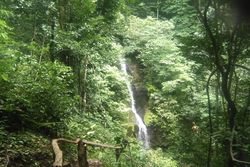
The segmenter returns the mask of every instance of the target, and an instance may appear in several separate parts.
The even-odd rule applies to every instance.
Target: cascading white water
[[[137,112],[135,105],[134,93],[133,92],[132,86],[130,82],[128,77],[127,66],[125,60],[126,59],[120,59],[121,68],[125,75],[125,80],[129,93],[131,102],[131,106],[133,114],[135,115],[136,123],[138,127],[138,136],[139,140],[143,141],[144,146],[146,149],[149,148],[149,137],[147,132],[147,128],[142,119]]]

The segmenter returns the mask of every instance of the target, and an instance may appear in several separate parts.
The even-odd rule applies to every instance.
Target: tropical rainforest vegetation
[[[250,166],[250,59],[249,6],[246,0],[120,0],[1,0],[0,7],[0,167],[43,167],[52,166],[54,159],[51,140],[57,138],[75,139],[79,138],[95,142],[122,146],[120,158],[116,161],[114,150],[94,147],[88,147],[88,158],[99,159],[107,167],[245,167]],[[131,100],[125,78],[131,82],[134,92],[136,109],[146,124],[150,140],[150,147],[144,149],[143,140],[138,140],[138,129],[133,112],[131,112]],[[77,151],[74,145],[65,143],[61,145],[64,152],[64,161],[72,162],[77,159]],[[126,59],[128,75],[122,72],[120,62],[122,58]]]

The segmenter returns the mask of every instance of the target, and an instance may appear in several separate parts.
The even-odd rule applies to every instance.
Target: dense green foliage
[[[169,1],[157,0],[153,1],[149,0],[60,0],[54,1],[20,0],[0,1],[0,166],[51,166],[53,162],[53,154],[50,143],[52,139],[61,137],[74,140],[79,137],[94,142],[126,146],[117,163],[114,150],[88,147],[89,158],[99,159],[108,167],[118,166],[125,167],[187,167],[191,166],[204,167],[241,167],[249,165],[250,149],[250,111],[249,44],[248,21],[243,19],[234,19],[240,15],[232,15],[234,9],[229,1],[203,0],[173,0]],[[139,86],[146,88],[147,97],[134,97],[146,99],[144,106],[147,110],[142,114],[150,135],[150,150],[143,149],[143,143],[137,139],[137,128],[130,107],[130,98],[119,62],[120,57],[126,58],[131,81],[134,87]],[[62,146],[65,160],[71,162],[77,159],[76,146],[66,144]],[[194,130],[194,124],[199,128]]]

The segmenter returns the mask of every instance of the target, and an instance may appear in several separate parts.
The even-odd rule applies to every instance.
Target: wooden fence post
[[[78,143],[78,159],[79,167],[89,167],[89,165],[87,159],[87,147],[86,143],[84,143],[81,139]]]

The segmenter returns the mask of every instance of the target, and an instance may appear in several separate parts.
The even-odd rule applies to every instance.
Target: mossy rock
[[[148,111],[146,113],[145,112],[144,121],[146,125],[150,125],[150,124],[153,120],[153,118],[154,114],[152,112]]]
[[[127,136],[131,137],[135,137],[136,135],[136,127],[135,129],[136,125],[133,123],[128,123],[126,126],[127,132]]]

